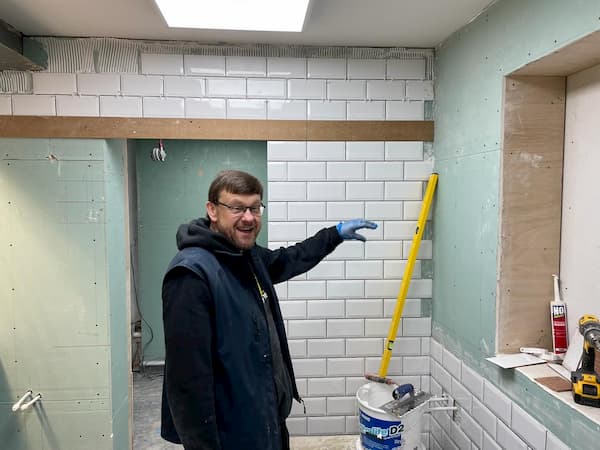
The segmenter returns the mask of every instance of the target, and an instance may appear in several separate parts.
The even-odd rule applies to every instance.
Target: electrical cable
[[[138,295],[136,278],[135,273],[135,268],[132,263],[132,276],[133,288],[136,306],[139,315],[142,322],[146,324],[150,333],[150,339],[143,345],[142,350],[140,357],[140,369],[143,373],[144,364],[143,363],[143,356],[148,345],[153,341],[154,337],[154,333],[152,327],[144,317],[139,302]],[[133,263],[133,249],[130,248],[130,258]]]

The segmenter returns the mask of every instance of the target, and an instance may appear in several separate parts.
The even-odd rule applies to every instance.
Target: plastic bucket
[[[422,417],[426,409],[426,403],[421,404],[399,417],[391,415],[379,408],[393,399],[392,394],[394,387],[380,383],[369,383],[360,387],[356,395],[359,408],[360,443],[363,450],[412,450],[421,448]]]

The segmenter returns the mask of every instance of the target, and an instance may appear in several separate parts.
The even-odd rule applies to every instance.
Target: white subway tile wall
[[[444,394],[455,400],[459,409],[456,415],[442,413],[432,414],[430,421],[430,449],[448,449],[452,448],[463,449],[522,449],[549,450],[569,448],[539,422],[527,413],[490,382],[484,378],[436,340],[431,337],[430,341],[431,379],[431,392],[437,395]]]
[[[324,434],[357,433],[358,421],[354,396],[367,369],[377,370],[415,225],[425,181],[433,166],[423,151],[423,142],[342,142],[271,141],[267,143],[268,175],[268,214],[269,248],[277,248],[302,240],[321,229],[350,218],[363,217],[378,222],[379,229],[363,231],[369,242],[345,241],[320,264],[302,276],[276,286],[288,334],[300,394],[307,399],[307,416],[297,405],[287,424],[292,434]],[[140,73],[35,73],[31,95],[0,95],[0,115],[96,115],[107,117],[227,118],[285,120],[423,120],[425,102],[433,98],[432,83],[427,78],[425,59],[407,60],[218,56],[143,53],[140,57]],[[429,387],[431,319],[422,315],[422,300],[431,298],[431,280],[421,278],[421,261],[417,261],[389,374],[419,385]],[[423,257],[430,257],[431,245],[424,244]]]

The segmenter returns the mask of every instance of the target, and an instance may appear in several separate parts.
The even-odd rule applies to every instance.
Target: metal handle
[[[12,411],[15,412],[20,409],[25,400],[29,397],[32,396],[32,392],[33,391],[29,390],[12,406]]]
[[[20,407],[21,411],[24,411],[41,399],[42,397],[41,393],[39,393],[34,397],[29,402],[24,404]]]

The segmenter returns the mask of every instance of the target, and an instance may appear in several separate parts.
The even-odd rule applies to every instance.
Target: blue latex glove
[[[366,239],[363,235],[356,233],[356,230],[363,229],[361,228],[375,229],[379,226],[375,223],[362,219],[354,219],[347,221],[338,223],[336,228],[341,238],[345,240],[355,240],[366,241]]]

